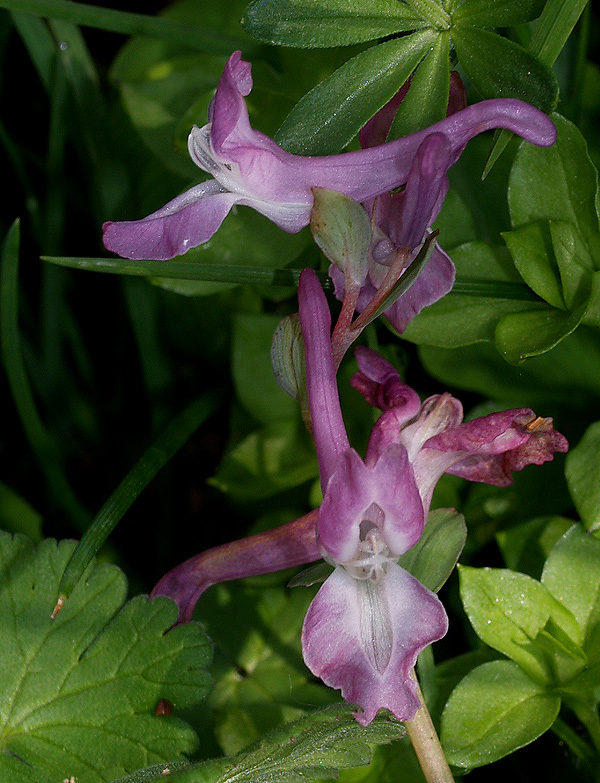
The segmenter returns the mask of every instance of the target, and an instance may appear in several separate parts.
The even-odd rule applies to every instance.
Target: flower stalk
[[[416,678],[413,673],[416,684],[416,692],[420,702],[420,707],[411,721],[405,721],[405,726],[427,783],[454,783],[454,779],[440,743],[437,733]]]

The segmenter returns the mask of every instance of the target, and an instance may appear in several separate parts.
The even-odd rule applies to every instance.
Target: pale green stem
[[[404,723],[427,783],[454,783],[454,779],[447,762],[430,715],[426,706],[420,687],[417,682],[417,692],[422,706],[417,712],[413,720]]]

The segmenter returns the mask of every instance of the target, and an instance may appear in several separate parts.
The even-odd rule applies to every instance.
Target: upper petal
[[[383,515],[382,521],[373,519],[382,532],[384,541],[391,551],[398,556],[406,551],[418,541],[424,527],[424,512],[414,475],[405,450],[402,446],[394,445],[380,455],[375,464],[366,465],[354,450],[349,449],[338,460],[335,471],[326,487],[322,504],[319,511],[318,534],[322,547],[333,560],[344,563],[351,560],[358,549],[361,522],[367,519],[369,511],[374,504]]]
[[[299,313],[305,346],[307,391],[322,486],[324,490],[340,456],[350,448],[341,411],[331,340],[331,316],[328,304],[318,279],[314,271],[306,268],[301,274],[298,289]]]
[[[331,687],[341,690],[344,699],[359,706],[362,711],[356,713],[357,720],[364,725],[370,723],[381,708],[389,709],[400,721],[411,720],[420,705],[411,672],[420,651],[447,632],[447,617],[439,599],[399,566],[391,563],[383,577],[377,584],[354,579],[339,566],[323,585],[310,606],[304,622],[302,640],[304,660],[311,671]]]
[[[413,250],[422,244],[427,231],[439,213],[449,187],[446,173],[450,165],[451,153],[448,137],[441,133],[432,133],[425,138],[418,149],[409,173],[400,208],[389,212],[387,225],[377,224],[386,233],[397,248],[406,248]]]
[[[384,411],[395,408],[401,417],[399,421],[407,421],[415,417],[419,411],[421,405],[419,396],[413,389],[403,382],[394,366],[373,350],[362,346],[357,346],[354,351],[360,371],[353,375],[350,382],[352,386],[360,392],[370,404]]]

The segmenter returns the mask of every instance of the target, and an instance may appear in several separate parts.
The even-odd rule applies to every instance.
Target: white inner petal
[[[211,124],[207,124],[201,128],[194,127],[190,133],[188,140],[188,148],[190,156],[196,165],[203,170],[212,175],[225,191],[252,198],[254,196],[246,189],[237,164],[233,162],[226,163],[216,159],[212,147],[210,138]]]
[[[385,573],[389,563],[397,561],[397,556],[393,555],[386,543],[381,530],[384,519],[384,513],[378,505],[373,503],[366,511],[360,524],[359,541],[358,547],[352,559],[342,564],[349,575],[358,580],[367,580],[377,583]]]
[[[360,632],[361,644],[370,663],[380,674],[384,673],[390,661],[393,641],[393,632],[387,604],[383,594],[383,581],[374,582],[367,579],[357,583],[359,602]]]

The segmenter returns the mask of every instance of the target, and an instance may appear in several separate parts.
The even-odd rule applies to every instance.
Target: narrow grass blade
[[[204,395],[185,409],[172,421],[155,442],[149,447],[136,464],[106,501],[81,539],[66,567],[59,588],[59,606],[68,597],[88,565],[114,528],[142,491],[159,471],[199,427],[218,407],[218,395],[213,392]]]
[[[246,38],[228,35],[215,30],[209,30],[199,25],[178,22],[148,15],[127,12],[64,0],[0,0],[0,7],[45,18],[60,19],[79,25],[120,33],[130,36],[143,36],[178,42],[187,48],[193,48],[206,53],[228,55],[234,50],[243,48],[245,55],[254,54],[260,47]]]
[[[18,322],[18,279],[20,236],[20,224],[18,220],[10,228],[3,246],[0,270],[0,341],[3,361],[13,399],[27,438],[45,478],[48,490],[73,523],[82,530],[89,521],[90,515],[76,497],[65,475],[58,456],[59,449],[40,418],[25,368],[20,341]]]
[[[125,259],[44,256],[42,260],[62,266],[91,271],[156,278],[197,280],[243,284],[265,285],[297,287],[299,277],[301,270],[297,269],[258,267],[208,264],[180,261],[129,261]],[[321,281],[325,283],[328,279],[325,274],[319,274]]]

